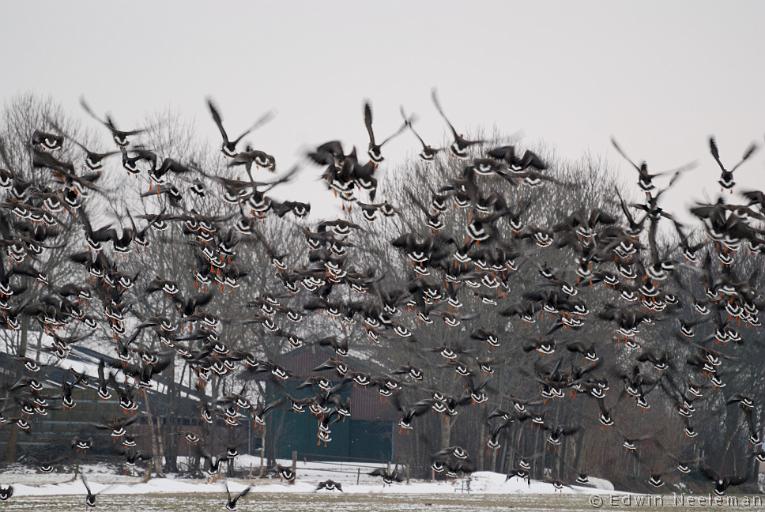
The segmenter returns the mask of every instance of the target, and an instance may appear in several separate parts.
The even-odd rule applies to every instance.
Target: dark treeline
[[[691,166],[663,173],[635,163],[636,185],[619,183],[603,161],[563,161],[546,149],[464,138],[454,127],[444,149],[427,145],[410,117],[393,135],[417,145],[420,155],[400,165],[389,165],[369,107],[362,113],[371,137],[365,153],[333,140],[314,149],[293,167],[245,143],[251,129],[267,129],[268,113],[236,141],[213,103],[209,109],[223,136],[223,147],[207,147],[177,116],[158,116],[135,130],[87,109],[96,120],[86,126],[72,121],[52,102],[25,95],[8,103],[0,120],[2,182],[0,295],[4,348],[19,364],[3,374],[2,429],[10,429],[4,453],[6,463],[39,459],[39,453],[18,453],[17,436],[36,436],[37,415],[66,406],[88,387],[119,396],[127,413],[147,418],[150,454],[121,447],[125,460],[145,459],[146,474],[178,471],[178,455],[193,454],[196,469],[214,472],[217,452],[241,443],[241,425],[264,429],[273,408],[300,409],[317,417],[317,441],[330,440],[332,426],[354,410],[340,395],[347,386],[373,386],[401,412],[394,462],[408,466],[413,477],[455,478],[483,469],[570,486],[601,477],[626,490],[685,489],[722,491],[743,484],[756,491],[758,463],[762,459],[760,413],[765,373],[761,349],[763,194],[734,189],[736,162],[722,159],[712,139],[707,165],[719,165],[724,193],[714,204],[695,204],[684,224],[661,195],[694,172]],[[279,387],[290,375],[274,361],[283,353],[313,343],[332,348],[337,354],[320,368],[334,372],[331,385],[314,378],[311,398],[299,400],[284,393],[277,402],[265,403],[265,386]],[[154,423],[145,391],[164,378],[170,405],[178,402],[183,385],[195,390],[202,427],[198,440],[180,425]],[[336,201],[343,209],[338,219],[313,219],[310,204],[277,199],[288,183],[320,177],[327,189],[320,201]],[[118,359],[95,374],[68,373],[63,382],[51,383],[43,375],[66,360],[73,345],[95,348]],[[368,376],[343,364],[345,354],[372,360],[384,371]],[[75,460],[92,447],[79,447],[70,456]]]

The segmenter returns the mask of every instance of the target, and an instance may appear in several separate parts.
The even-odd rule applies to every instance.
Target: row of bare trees
[[[578,296],[592,312],[583,329],[555,334],[562,344],[554,356],[538,356],[521,349],[526,340],[544,336],[555,318],[543,314],[531,325],[498,313],[541,285],[537,265],[544,263],[559,269],[572,268],[571,250],[541,249],[527,242],[519,245],[516,271],[506,276],[508,288],[498,308],[484,305],[479,294],[465,288],[458,292],[466,318],[456,329],[439,322],[424,326],[408,314],[403,322],[414,332],[411,340],[388,335],[372,343],[359,322],[341,323],[323,315],[313,315],[291,329],[309,342],[331,334],[348,339],[352,353],[363,355],[389,371],[410,364],[427,369],[424,385],[404,389],[400,401],[410,404],[437,391],[456,397],[464,393],[466,383],[432,348],[448,343],[468,346],[477,360],[485,360],[494,366],[494,375],[475,375],[476,384],[488,379],[488,402],[463,408],[457,416],[429,414],[416,420],[416,430],[397,443],[396,460],[415,469],[415,476],[428,477],[431,453],[455,444],[467,448],[476,469],[505,472],[514,466],[520,456],[536,456],[533,477],[569,480],[579,472],[609,479],[626,488],[643,489],[646,471],[665,472],[660,454],[643,453],[639,460],[620,449],[622,438],[650,436],[667,452],[686,459],[720,460],[735,471],[752,464],[745,438],[746,430],[737,409],[724,406],[728,398],[743,391],[762,401],[765,371],[757,340],[761,330],[745,332],[746,343],[737,347],[725,389],[710,392],[693,421],[699,437],[687,440],[674,403],[658,389],[651,394],[652,408],[644,411],[623,398],[619,374],[634,365],[634,355],[611,341],[614,328],[593,315],[619,298],[597,286],[580,286]],[[353,235],[347,266],[357,271],[372,270],[379,278],[368,298],[338,287],[331,299],[342,302],[376,300],[374,289],[406,289],[414,275],[404,255],[390,244],[404,232],[429,233],[423,212],[411,199],[415,196],[425,205],[462,174],[465,163],[441,156],[434,162],[409,161],[398,167],[383,167],[379,195],[396,207],[396,216],[368,223],[355,208],[346,217],[364,227]],[[555,400],[539,407],[550,424],[583,427],[556,452],[546,447],[543,430],[528,423],[511,426],[497,451],[486,448],[492,430],[488,417],[493,409],[512,407],[511,397],[536,400],[539,390],[535,369],[553,364],[562,356],[566,366],[573,361],[562,346],[573,341],[595,342],[605,363],[602,374],[610,380],[616,426],[610,430],[598,427],[598,404],[584,396]],[[599,208],[621,216],[615,190],[630,198],[629,186],[619,182],[604,162],[592,157],[569,163],[542,148],[535,148],[549,164],[552,181],[539,188],[516,186],[495,176],[480,181],[483,193],[499,192],[511,207],[518,207],[526,225],[551,226],[579,208]],[[223,320],[220,341],[230,347],[270,360],[290,349],[284,338],[246,320],[253,313],[246,303],[267,293],[287,297],[270,264],[269,248],[254,237],[241,240],[236,262],[247,275],[238,289],[219,291],[208,309]],[[166,231],[150,232],[151,244],[128,257],[113,256],[122,271],[137,276],[136,292],[131,294],[133,326],[152,317],[172,314],[168,301],[159,295],[147,296],[139,292],[153,277],[174,278],[186,295],[195,292],[196,249],[175,225]],[[82,143],[98,146],[98,136],[65,116],[53,101],[22,95],[7,104],[0,121],[0,131],[8,161],[25,179],[42,187],[53,186],[52,177],[31,169],[26,142],[31,132],[51,119]],[[146,179],[126,176],[116,163],[105,171],[102,183],[106,195],[95,195],[88,204],[89,214],[105,223],[127,226],[128,212],[134,218],[171,209],[165,197],[147,193]],[[152,128],[141,140],[156,153],[195,163],[212,176],[232,174],[215,148],[199,141],[192,127],[170,113],[146,121]],[[308,266],[302,230],[316,222],[272,217],[258,222],[257,231],[296,269]],[[82,238],[75,218],[70,219],[40,263],[55,287],[80,274],[67,259]],[[152,441],[152,470],[158,474],[178,471],[179,433],[177,424],[160,425],[144,400]],[[690,349],[674,342],[675,323],[670,318],[640,330],[642,348],[672,351],[675,372],[680,376]],[[39,359],[42,331],[25,317],[18,331],[0,330],[5,351],[23,357],[35,342]],[[195,378],[187,361],[177,360],[163,375],[170,383],[163,417],[174,416],[182,383],[194,388]],[[203,198],[185,194],[184,210],[220,217],[239,214],[238,208],[212,193]],[[451,207],[443,217],[442,235],[462,242],[469,212]],[[246,382],[233,378],[213,378],[202,399],[210,403],[242,387]],[[104,351],[112,351],[112,336],[105,321],[85,344]],[[500,346],[492,349],[469,337],[478,328],[500,333]],[[690,293],[704,295],[692,269],[679,269],[678,274],[689,282]],[[740,255],[736,265],[741,273],[761,265],[757,256]],[[266,395],[262,381],[247,381],[247,391],[255,403]],[[161,342],[147,330],[137,341],[151,350],[162,350]],[[33,284],[25,298],[34,303],[47,291],[44,285]],[[15,433],[5,449],[6,462],[17,459]],[[303,290],[289,302],[298,309],[311,295]],[[435,269],[429,279],[446,286],[443,272]],[[219,426],[206,427],[205,438],[217,438]],[[666,247],[673,245],[671,234],[664,233]]]

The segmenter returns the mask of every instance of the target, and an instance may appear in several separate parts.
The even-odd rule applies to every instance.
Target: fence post
[[[290,484],[294,484],[296,480],[296,476],[297,456],[297,451],[293,449],[292,454],[292,468],[293,474],[295,477],[290,483]]]
[[[410,481],[410,466],[408,463],[405,467],[406,473],[406,484],[409,485]]]
[[[357,467],[357,476],[356,485],[359,485],[360,479],[360,467]]]

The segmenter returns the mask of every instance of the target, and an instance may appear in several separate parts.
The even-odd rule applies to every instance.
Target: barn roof
[[[287,352],[275,357],[275,362],[289,371],[296,376],[304,379],[313,376],[323,376],[328,377],[334,373],[330,370],[326,370],[318,373],[312,370],[317,367],[329,359],[337,356],[333,350],[327,347],[311,344]],[[340,358],[353,370],[378,375],[385,373],[385,369],[378,364],[368,359],[363,359],[352,354]]]

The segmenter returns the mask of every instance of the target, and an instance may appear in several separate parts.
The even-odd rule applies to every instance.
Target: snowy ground
[[[297,462],[297,481],[292,486],[277,479],[257,478],[260,461],[258,457],[244,455],[237,458],[237,467],[252,474],[252,478],[230,480],[232,492],[251,484],[259,494],[287,493],[313,493],[318,482],[329,479],[342,483],[344,494],[431,495],[466,494],[560,494],[550,483],[532,481],[530,485],[516,478],[506,481],[505,475],[491,472],[478,472],[473,474],[469,481],[465,479],[431,482],[411,480],[409,484],[403,483],[384,486],[380,478],[369,476],[368,472],[382,465],[344,462]],[[177,494],[196,493],[220,493],[224,487],[221,480],[215,481],[181,478],[156,478],[143,483],[141,476],[116,475],[114,468],[99,463],[99,465],[82,465],[81,470],[85,475],[93,491],[105,495]],[[14,484],[15,496],[49,496],[80,495],[84,493],[84,487],[80,480],[72,480],[72,473],[40,474],[31,469],[16,467],[0,474],[0,485]],[[593,484],[601,489],[586,487],[567,487],[562,491],[567,494],[587,494],[612,490],[610,483],[602,480],[594,480]],[[289,467],[290,462],[286,460],[279,463]]]
[[[297,483],[289,485],[273,479],[241,478],[228,480],[232,492],[237,492],[247,485],[253,485],[251,493],[238,503],[237,510],[265,512],[276,511],[315,512],[389,512],[431,510],[469,512],[511,510],[519,512],[566,511],[592,511],[597,509],[638,508],[642,511],[655,512],[669,508],[680,511],[704,510],[709,508],[694,506],[673,506],[672,497],[664,497],[664,503],[656,503],[656,496],[645,497],[615,493],[609,482],[601,480],[593,481],[599,488],[567,487],[560,493],[550,484],[532,481],[530,485],[517,479],[505,481],[505,475],[488,472],[477,472],[471,478],[469,491],[464,480],[449,482],[429,482],[419,481],[383,486],[381,481],[365,474],[380,465],[345,462],[297,462]],[[118,512],[145,512],[225,510],[225,492],[222,482],[169,477],[142,482],[141,477],[115,474],[118,468],[101,464],[81,466],[93,490],[97,495],[97,509]],[[43,475],[27,468],[15,467],[0,474],[0,485],[14,484],[15,494],[11,500],[0,504],[0,511],[65,512],[84,510],[85,491],[80,479],[72,481],[72,473],[58,473]],[[316,483],[329,478],[342,483],[345,492],[314,492]],[[237,467],[258,474],[259,457],[240,456],[237,460]],[[718,506],[714,510],[764,510],[757,506]],[[612,504],[612,496],[619,501]],[[279,461],[288,466],[290,461]],[[633,500],[629,505],[623,499]]]

